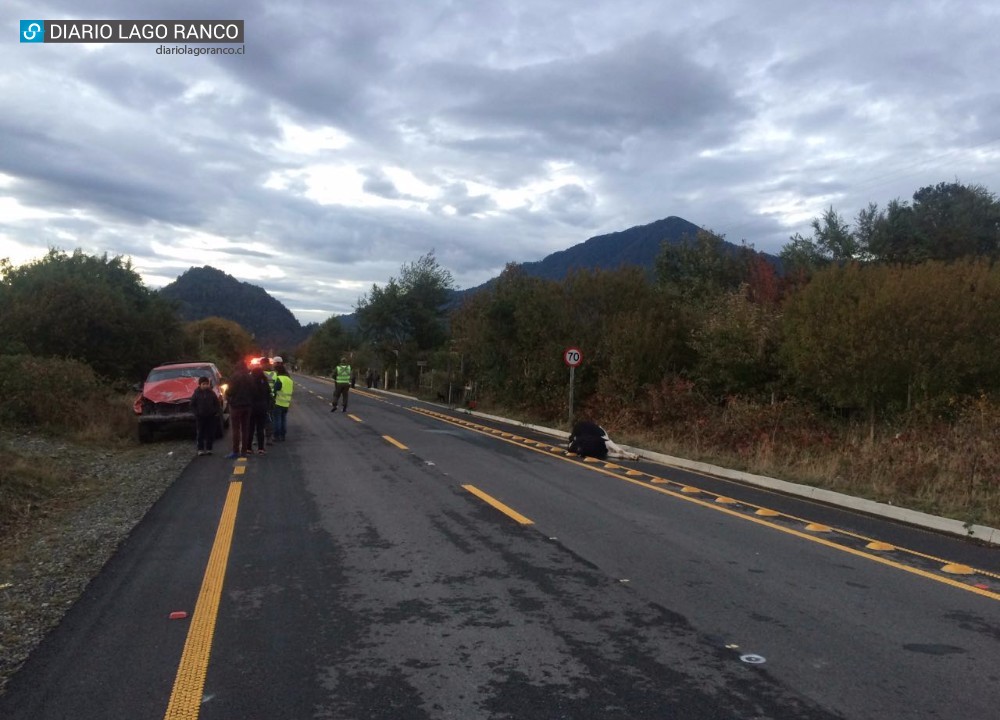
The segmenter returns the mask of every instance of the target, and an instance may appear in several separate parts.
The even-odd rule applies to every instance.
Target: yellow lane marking
[[[408,450],[409,448],[388,435],[381,436],[387,441],[398,448],[402,450]]]
[[[352,413],[348,413],[348,417],[354,421],[360,423],[362,422],[360,418]]]
[[[241,464],[234,467],[233,472],[234,475],[241,475],[245,474],[246,468],[247,467],[245,464]]]
[[[487,503],[523,525],[529,525],[534,523],[531,520],[512,509],[506,505],[488,495],[472,485],[461,485],[464,489],[483,500]]]
[[[600,468],[592,468],[593,470],[646,489],[680,499],[766,527],[815,543],[906,572],[995,600],[1000,600],[1000,594],[973,586],[917,568],[909,566],[875,555],[851,548],[820,537],[790,528],[784,527],[773,522],[753,516],[687,495],[609,472]],[[963,566],[955,566],[960,571]],[[981,572],[968,568],[974,572]]]
[[[569,457],[559,457],[561,459],[634,485],[721,512],[736,518],[740,518],[815,543],[869,560],[995,600],[1000,600],[1000,593],[966,584],[872,554],[845,546],[818,536],[812,535],[725,507],[725,504],[740,504],[731,498],[710,494],[716,497],[714,503],[626,476],[646,474],[635,470],[620,474],[591,465],[587,466]],[[899,550],[914,556],[949,564],[945,560],[904,548],[898,548],[873,541],[868,547],[877,550],[887,549]],[[431,413],[411,406],[410,410],[446,422],[456,424],[452,418],[439,413]],[[838,534],[864,540],[872,540],[861,535],[838,529]],[[995,574],[976,568],[968,568],[975,573],[991,577],[999,577]],[[810,521],[786,514],[785,519],[798,520],[806,524]],[[467,428],[483,434],[490,434],[485,430],[475,426]],[[756,505],[743,503],[749,507],[760,508]],[[695,472],[704,477],[714,477]],[[680,487],[681,483],[671,483]],[[526,448],[538,452],[543,451]]]
[[[222,588],[230,551],[242,486],[241,482],[231,482],[188,633],[164,720],[191,720],[197,718],[200,710]]]

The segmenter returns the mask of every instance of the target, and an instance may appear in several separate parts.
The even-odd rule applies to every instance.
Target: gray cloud
[[[0,8],[1,23],[10,29],[19,18],[243,18],[247,25],[246,55],[237,57],[157,57],[154,46],[0,45],[0,82],[6,91],[0,118],[0,233],[19,252],[52,246],[131,255],[140,271],[161,283],[212,256],[229,273],[266,287],[307,321],[351,311],[359,296],[432,248],[462,287],[478,285],[512,262],[534,260],[594,236],[675,214],[772,253],[830,204],[849,219],[867,203],[909,198],[920,186],[955,179],[1000,190],[1000,99],[994,73],[997,14],[990,3],[917,0],[855,5],[717,0],[693,3],[635,0],[624,13],[619,3],[560,0],[454,4],[443,0],[359,4],[314,2],[151,2],[138,7],[125,0],[92,0],[83,8],[66,0],[37,5],[15,0]]]

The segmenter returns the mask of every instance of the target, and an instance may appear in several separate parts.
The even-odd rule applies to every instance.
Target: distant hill
[[[594,237],[567,249],[550,254],[540,261],[522,263],[521,268],[529,275],[546,279],[559,280],[567,276],[571,270],[590,269],[614,270],[626,266],[638,266],[646,268],[652,272],[663,242],[678,243],[688,240],[694,241],[700,227],[675,215],[652,223]]]
[[[290,348],[305,340],[315,328],[315,324],[303,327],[286,307],[260,287],[239,280],[219,270],[207,266],[190,269],[160,291],[162,296],[178,301],[184,320],[196,320],[211,316],[223,317],[237,322],[253,334],[263,348]],[[553,280],[561,280],[574,270],[604,269],[612,270],[627,266],[641,266],[652,276],[662,243],[680,243],[694,240],[699,230],[698,226],[680,217],[672,216],[651,223],[591,238],[570,248],[553,253],[538,261],[526,262],[519,265],[528,275]],[[481,285],[454,292],[451,302],[456,303],[463,297],[489,287],[496,278]],[[336,316],[345,329],[352,330],[357,326],[356,314]],[[766,258],[780,267],[778,258],[764,254]],[[735,252],[738,246],[727,242]]]
[[[214,316],[231,320],[239,324],[253,335],[262,350],[291,349],[307,338],[312,327],[303,328],[293,314],[279,301],[271,296],[261,287],[240,281],[224,272],[208,266],[191,268],[171,283],[159,290],[160,295],[178,303],[182,319],[192,321]]]
[[[527,275],[552,280],[562,280],[573,270],[614,270],[626,266],[636,266],[644,268],[651,277],[655,271],[656,261],[663,242],[675,244],[694,241],[700,228],[696,225],[680,217],[672,216],[648,224],[594,237],[564,250],[555,252],[538,261],[521,263],[521,267]],[[495,278],[481,285],[457,292],[456,299],[488,287],[495,282]],[[765,254],[765,258],[779,267],[779,258]],[[739,246],[727,242],[734,252]]]

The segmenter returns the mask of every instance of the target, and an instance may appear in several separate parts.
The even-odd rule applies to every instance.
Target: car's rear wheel
[[[140,443],[148,443],[152,441],[153,437],[153,429],[151,425],[147,423],[139,423],[138,428],[138,438]]]

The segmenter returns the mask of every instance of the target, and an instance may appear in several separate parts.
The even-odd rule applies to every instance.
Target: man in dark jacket
[[[235,458],[242,454],[250,454],[250,418],[253,399],[253,388],[250,376],[245,365],[241,363],[237,366],[232,375],[226,393],[229,404],[232,439],[232,452],[227,458]]]
[[[251,415],[247,445],[248,451],[252,452],[254,434],[257,440],[257,453],[262,455],[266,453],[265,446],[265,433],[268,417],[273,399],[273,394],[271,382],[266,375],[262,366],[258,365],[254,367],[250,374],[252,394],[251,409]]]
[[[198,456],[212,454],[213,443],[218,427],[219,417],[221,410],[219,398],[211,387],[210,379],[206,377],[199,377],[199,387],[194,391],[190,401],[191,409],[195,417]]]

